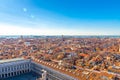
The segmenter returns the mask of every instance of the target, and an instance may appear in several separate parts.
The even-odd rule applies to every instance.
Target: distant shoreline
[[[65,38],[120,38],[120,35],[0,35],[0,38],[20,38],[22,36],[24,38],[61,38],[63,36]]]

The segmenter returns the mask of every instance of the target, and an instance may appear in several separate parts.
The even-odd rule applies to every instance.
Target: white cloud
[[[24,27],[12,25],[6,24],[0,24],[0,35],[63,35],[61,34],[66,35],[72,35],[76,34],[76,32],[71,30],[56,29],[40,28],[34,28]]]
[[[101,33],[93,30],[94,31],[89,30],[85,30],[81,29],[82,30],[78,29],[63,29],[57,28],[59,29],[55,28],[56,29],[52,28],[48,28],[51,26],[47,26],[46,29],[44,25],[43,24],[40,28],[40,26],[36,28],[34,28],[34,25],[32,28],[30,27],[17,26],[13,25],[0,23],[0,35],[105,35],[106,34],[103,30],[103,33],[101,30]],[[111,34],[109,31],[108,34]]]

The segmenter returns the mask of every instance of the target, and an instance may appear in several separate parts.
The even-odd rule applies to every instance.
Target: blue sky
[[[120,35],[120,0],[0,0],[0,35]]]

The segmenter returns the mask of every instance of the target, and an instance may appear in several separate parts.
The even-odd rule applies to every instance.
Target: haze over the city
[[[120,35],[120,9],[120,1],[118,0],[0,0],[0,35]]]

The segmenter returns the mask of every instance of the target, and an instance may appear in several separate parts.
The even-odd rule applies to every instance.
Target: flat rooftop
[[[0,65],[2,63],[11,62],[20,61],[25,59],[23,58],[16,58],[12,59],[0,60]]]

